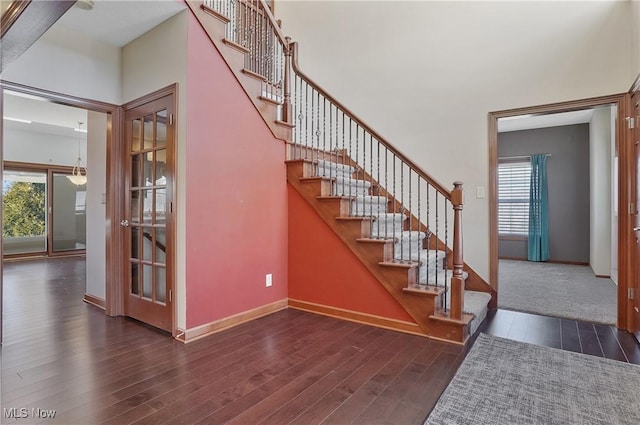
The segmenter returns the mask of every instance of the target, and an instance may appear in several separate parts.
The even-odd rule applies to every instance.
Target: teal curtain
[[[546,154],[531,155],[531,170],[529,212],[528,254],[528,260],[539,262],[549,260],[548,210],[548,199],[547,168],[546,164],[547,158]]]

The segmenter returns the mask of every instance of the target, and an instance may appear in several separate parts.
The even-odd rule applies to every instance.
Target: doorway
[[[533,116],[543,114],[549,114],[582,110],[601,106],[612,105],[617,109],[616,120],[614,127],[615,139],[619,141],[624,140],[624,129],[626,106],[624,95],[616,95],[559,104],[542,106],[489,113],[489,156],[490,178],[489,186],[490,226],[490,283],[494,288],[499,289],[498,272],[499,244],[498,201],[498,119],[527,115]],[[621,297],[626,295],[627,282],[625,274],[621,272],[618,277],[617,297],[618,305],[616,316],[617,327],[625,329],[627,325],[625,311],[626,307],[626,301],[621,302]],[[620,161],[622,161],[625,154],[624,150],[619,150]],[[619,198],[611,204],[622,205],[623,201]],[[616,174],[622,177],[624,170],[618,169]],[[624,262],[621,258],[620,262]]]
[[[498,242],[500,293],[499,308],[570,319],[615,325],[617,317],[617,249],[617,234],[611,230],[618,211],[613,205],[618,186],[613,174],[616,151],[615,126],[616,106],[608,105],[569,112],[508,117],[498,120]],[[534,254],[531,235],[530,208],[530,192],[533,164],[532,157],[537,154],[544,155],[545,195],[544,231],[540,227],[540,239],[546,247],[544,259]],[[537,162],[538,171],[543,167]]]
[[[113,273],[106,273],[112,263],[109,254],[112,241],[118,241],[113,236],[107,237],[110,230],[108,223],[112,206],[108,175],[113,166],[111,152],[115,135],[111,128],[118,122],[118,107],[36,89],[3,81],[0,96],[3,116],[0,134],[3,170],[3,200],[12,186],[16,193],[31,191],[32,214],[21,214],[16,210],[12,217],[4,203],[9,222],[4,220],[3,254],[25,256],[48,256],[54,262],[53,258],[74,255],[82,261],[84,295],[78,299],[103,309],[110,315],[118,315],[117,307],[110,292]],[[76,179],[74,184],[69,177],[79,156],[89,175],[86,182]],[[28,261],[12,265],[13,277],[22,267],[28,273]],[[8,290],[0,279],[0,294],[7,294]],[[9,229],[13,223],[13,236],[8,236]],[[86,125],[82,128],[78,128],[78,120]],[[23,223],[15,229],[21,219]]]

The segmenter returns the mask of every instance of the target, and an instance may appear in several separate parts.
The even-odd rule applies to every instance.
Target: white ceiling
[[[122,47],[184,9],[186,5],[180,0],[95,0],[93,10],[83,10],[76,5],[68,10],[54,25],[65,27],[84,36],[118,47]],[[7,92],[4,101],[3,115],[7,117],[32,121],[32,123],[26,123],[4,120],[4,128],[78,137],[78,133],[73,131],[79,121],[84,123],[83,129],[86,129],[87,115],[86,110],[57,104],[36,97]],[[83,139],[87,136],[80,132]]]
[[[552,114],[530,115],[523,115],[498,119],[498,132],[507,132],[550,127],[589,123],[593,114],[593,108],[583,110]]]
[[[108,44],[120,47],[125,45],[186,8],[185,2],[174,0],[95,0],[93,10],[83,10],[76,5],[68,10],[55,25],[59,25],[71,29]]]
[[[12,129],[57,135],[87,138],[85,133],[78,134],[73,130],[78,127],[78,122],[83,122],[82,129],[87,130],[87,110],[58,104],[37,97],[14,92],[6,91],[3,101],[4,126],[8,129]],[[31,121],[31,123],[16,122],[10,119],[15,119]]]

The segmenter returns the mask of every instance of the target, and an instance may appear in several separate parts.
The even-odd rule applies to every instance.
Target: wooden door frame
[[[630,204],[635,203],[638,189],[636,186],[638,179],[636,175],[636,156],[635,147],[636,139],[634,131],[639,131],[638,128],[640,121],[636,115],[635,107],[632,102],[632,98],[635,93],[640,93],[640,74],[635,81],[629,92],[628,115],[634,117],[634,130],[630,130],[629,140],[626,147],[629,151],[629,159],[626,165],[630,173],[628,185],[630,210],[632,209]],[[640,278],[637,274],[639,266],[635,264],[636,258],[637,243],[635,241],[636,233],[631,230],[636,224],[635,217],[629,215],[626,227],[630,232],[628,247],[627,258],[630,287],[636,288],[636,279]],[[627,312],[628,316],[628,324],[627,329],[635,335],[636,339],[640,342],[640,324],[635,323],[637,316],[634,310],[636,300],[629,300]],[[634,213],[640,212],[640,207],[635,204]],[[640,295],[634,292],[633,296],[637,299]]]
[[[489,284],[498,291],[498,212],[497,202],[498,132],[497,119],[520,115],[557,113],[573,111],[613,104],[617,106],[616,143],[619,161],[618,180],[618,263],[619,269],[617,306],[618,304],[617,321],[618,328],[628,330],[630,326],[629,319],[632,306],[627,297],[630,279],[633,278],[633,265],[631,244],[633,240],[630,230],[631,218],[628,206],[631,201],[631,179],[633,175],[633,154],[630,150],[631,131],[627,128],[625,117],[629,116],[630,108],[630,97],[628,93],[611,95],[558,103],[491,112],[488,115],[489,167]],[[640,86],[638,80],[634,86]]]
[[[108,227],[106,233],[105,284],[105,313],[110,316],[123,315],[123,297],[116,267],[122,267],[118,262],[120,255],[120,247],[122,243],[122,234],[117,224],[122,213],[122,197],[117,196],[121,181],[122,171],[123,166],[120,162],[122,147],[122,107],[108,103],[59,93],[7,81],[0,81],[0,99],[4,99],[4,91],[9,90],[43,98],[55,103],[107,114],[107,129],[106,152],[107,169],[106,174],[106,220]],[[0,119],[0,161],[2,161],[2,151],[3,143],[2,124]],[[2,265],[0,261],[0,302],[2,299]],[[0,256],[2,253],[0,242]],[[0,314],[2,313],[0,303]]]
[[[172,204],[175,204],[177,184],[177,155],[178,135],[177,131],[178,101],[178,84],[174,83],[124,104],[121,109],[120,134],[121,145],[119,155],[120,173],[118,177],[118,188],[124,188],[126,183],[125,178],[125,171],[122,167],[128,163],[127,158],[129,154],[126,150],[125,129],[126,123],[124,119],[126,111],[163,98],[172,95],[174,120],[171,125],[167,125],[167,131],[173,131],[173,145],[170,151],[167,147],[167,159],[172,158],[173,174],[171,187],[166,188],[171,191]],[[171,317],[171,333],[174,338],[178,335],[177,318],[176,269],[175,261],[177,248],[175,208],[171,207],[171,211],[166,218],[166,229],[167,245],[172,247],[172,256],[167,255],[166,264],[167,277],[171,279],[172,302]],[[119,296],[122,303],[121,308],[124,315],[124,298],[128,295],[124,288],[129,279],[128,272],[129,258],[126,258],[124,250],[119,250],[120,274]],[[122,211],[115,226],[119,227],[120,219],[125,219],[125,193],[119,193]],[[124,232],[119,232],[121,240],[124,244]]]

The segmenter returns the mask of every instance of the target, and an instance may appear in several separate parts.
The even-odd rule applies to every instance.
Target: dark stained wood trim
[[[82,108],[98,112],[109,113],[113,113],[118,106],[110,103],[73,96],[52,91],[33,87],[5,80],[0,80],[0,86],[7,90],[18,92],[44,98],[54,103]]]
[[[178,101],[179,97],[178,84],[174,83],[124,104],[121,109],[120,140],[119,155],[121,168],[128,163],[128,152],[126,152],[125,125],[124,117],[127,111],[172,95],[173,102],[171,107],[173,116],[173,123],[167,123],[167,133],[171,129],[173,140],[171,149],[167,149],[167,162],[172,168],[171,186],[167,188],[167,199],[171,199],[172,204],[176,204],[177,182],[177,157],[178,141],[177,123],[179,118]],[[166,246],[173,254],[166,257],[166,274],[171,283],[168,289],[172,293],[171,298],[172,315],[171,333],[173,337],[177,337],[180,332],[177,325],[178,316],[176,263],[177,249],[177,240],[176,205],[168,209],[166,220]],[[128,269],[128,258],[124,257],[124,250],[119,250],[113,254],[119,257],[122,273],[119,288],[121,292],[119,295],[123,301],[122,314],[124,314],[124,299],[127,295],[124,286],[128,279],[127,273]],[[122,169],[119,172],[118,188],[126,188],[126,170]],[[125,205],[124,196],[122,196],[122,203],[115,223],[119,223],[121,218],[125,218]],[[124,243],[124,232],[119,232],[121,243]],[[185,297],[186,294],[179,294]]]
[[[336,318],[369,325],[377,327],[420,336],[426,336],[421,330],[418,324],[410,322],[398,320],[360,312],[299,300],[289,298],[288,303],[289,308],[295,309]]]
[[[578,100],[491,112],[488,115],[489,190],[489,284],[499,292],[498,271],[498,238],[497,189],[497,167],[498,163],[497,146],[497,120],[501,118],[529,114],[546,114],[572,111],[612,104],[616,104],[618,114],[616,134],[616,139],[622,142],[620,151],[619,188],[619,251],[618,315],[618,328],[627,329],[628,302],[621,297],[626,297],[628,277],[629,261],[624,254],[628,251],[629,241],[628,233],[620,230],[628,227],[628,215],[621,213],[627,210],[626,206],[629,201],[629,192],[624,181],[630,170],[629,166],[630,156],[626,149],[622,149],[628,137],[624,117],[628,115],[629,105],[628,94],[623,93]]]
[[[8,31],[13,24],[20,16],[25,9],[30,4],[31,0],[27,0],[21,1],[13,1],[2,16],[0,23],[0,39]]]
[[[0,56],[2,60],[0,63],[0,72],[5,69],[10,63],[21,55],[34,43],[63,15],[77,2],[74,0],[58,0],[54,1],[29,1],[24,4],[18,5],[14,8],[10,7],[2,20],[2,41],[0,44]],[[3,27],[6,22],[7,27]]]
[[[122,106],[125,112],[131,109],[133,109],[166,96],[175,95],[177,96],[177,83],[174,83],[138,98],[131,101],[123,105]]]
[[[126,277],[121,254],[124,241],[124,236],[119,226],[119,222],[124,213],[124,196],[118,195],[124,186],[124,165],[122,160],[124,139],[123,128],[124,112],[122,107],[118,107],[114,112],[107,117],[107,166],[106,170],[107,192],[106,218],[111,228],[106,235],[106,260],[107,264],[105,277],[107,283],[105,305],[105,313],[110,316],[119,316],[124,315],[124,292],[122,283]]]
[[[632,332],[634,327],[633,320],[634,301],[628,299],[628,289],[634,286],[635,273],[635,234],[630,230],[634,227],[635,211],[631,211],[630,204],[635,202],[635,155],[634,130],[627,127],[625,117],[630,117],[636,115],[631,100],[631,93],[625,97],[622,108],[622,113],[618,115],[619,123],[616,135],[619,141],[618,148],[619,167],[618,174],[619,178],[618,211],[618,254],[619,258],[618,269],[618,327]]]
[[[13,161],[4,161],[4,169],[12,170],[27,169],[36,170],[44,172],[51,170],[55,172],[67,172],[71,173],[73,169],[73,166],[55,165],[36,163],[32,163]]]
[[[278,301],[243,312],[221,319],[183,331],[175,337],[178,341],[185,343],[189,343],[242,324],[274,313],[288,308],[288,299],[283,299]]]
[[[95,296],[91,294],[85,293],[83,300],[86,303],[94,306],[101,309],[101,310],[105,310],[105,300],[99,297]]]

